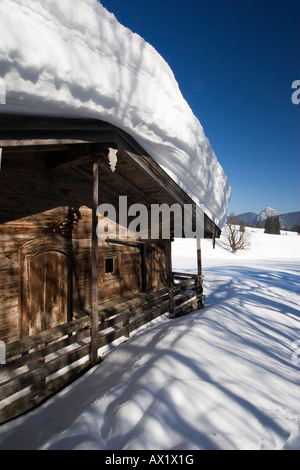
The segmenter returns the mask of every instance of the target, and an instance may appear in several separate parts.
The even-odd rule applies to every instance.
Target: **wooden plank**
[[[143,244],[140,249],[141,251],[141,276],[142,288],[142,292],[147,292],[148,290],[148,285],[147,278],[148,280],[147,271],[147,245],[145,244]]]
[[[6,349],[6,355],[7,359],[10,359],[21,354],[27,353],[26,352],[31,349],[34,349],[45,344],[58,340],[64,336],[72,334],[77,331],[85,328],[90,327],[91,323],[89,316],[87,316],[77,319],[63,325],[58,326],[50,330],[42,331],[30,337],[25,337],[11,343],[7,344]]]
[[[93,143],[99,140],[96,136],[88,136],[81,138],[77,137],[65,138],[57,139],[59,138],[47,138],[45,135],[45,138],[27,139],[23,139],[18,140],[14,139],[6,139],[0,140],[0,145],[4,148],[11,148],[13,147],[18,148],[18,151],[21,151],[23,146],[25,148],[35,146],[35,147],[40,146],[40,150],[49,150],[49,148],[45,149],[44,146],[58,146],[72,144],[83,144],[87,142]]]
[[[174,297],[174,289],[172,288],[170,288],[169,295],[169,309],[170,317],[172,317],[174,313],[175,306]]]
[[[125,186],[135,193],[145,201],[150,204],[155,203],[157,202],[153,199],[147,194],[142,190],[125,178],[116,170],[115,172],[114,170],[113,177],[115,178]],[[108,164],[103,161],[99,161],[99,165],[101,170],[105,171],[106,173],[111,174],[112,172]]]
[[[102,181],[101,182],[101,188],[110,194],[110,198],[112,198],[115,204],[116,207],[119,202],[119,194],[113,189],[106,184]],[[77,172],[86,178],[87,180],[92,181],[93,181],[93,175],[91,174],[86,170],[85,169],[78,166],[75,166],[74,168],[76,172]]]
[[[87,330],[80,331],[74,335],[63,338],[53,343],[35,351],[31,351],[27,354],[16,358],[6,363],[5,368],[0,368],[0,388],[5,384],[20,376],[24,373],[28,373],[29,370],[33,370],[39,362],[45,362],[45,359],[48,355],[47,362],[52,354],[56,357],[68,356],[69,351],[78,348],[78,344],[89,344],[90,336],[90,328]]]
[[[197,269],[198,275],[202,276],[202,266],[201,249],[201,239],[199,238],[197,238]]]
[[[64,168],[64,169],[91,162],[91,155],[88,153],[82,155],[77,152],[78,153],[74,152],[74,155],[69,156],[60,155],[60,158],[56,157],[54,161],[52,161],[49,165],[49,169],[54,170],[59,170]]]
[[[173,272],[173,276],[175,277],[182,278],[187,278],[197,276],[196,274],[193,274],[181,272]]]
[[[75,379],[84,371],[89,367],[89,361],[78,366],[70,371],[48,383],[42,382],[38,383],[37,386],[32,386],[25,395],[20,398],[15,399],[12,403],[8,404],[1,409],[0,410],[0,422],[1,424],[8,420],[14,418],[40,404],[44,400],[60,390],[61,388]]]
[[[194,280],[195,279],[191,277],[189,278],[183,279],[178,282],[174,285],[174,290],[178,289],[184,286],[191,285],[193,284]]]
[[[169,310],[169,301],[167,298],[167,300],[156,305],[153,308],[148,310],[145,314],[141,316],[137,316],[129,325],[128,330],[129,328],[129,333],[149,322],[161,315]]]
[[[183,205],[184,204],[191,204],[193,207],[193,213],[195,213],[195,204],[189,196],[172,180],[156,162],[149,157],[148,158],[144,155],[139,155],[131,151],[126,149],[126,153],[124,152],[130,162],[138,168],[146,178],[150,179],[151,183],[164,193],[168,193],[169,196],[173,201]]]

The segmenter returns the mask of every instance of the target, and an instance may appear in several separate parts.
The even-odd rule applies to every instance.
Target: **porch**
[[[5,365],[0,366],[0,423],[3,423],[33,408],[79,377],[83,373],[87,371],[94,363],[91,357],[91,342],[92,324],[91,315],[85,315],[69,322],[7,344]],[[118,340],[123,343],[132,333],[142,326],[163,314],[167,313],[170,319],[204,306],[204,299],[202,285],[202,275],[194,275],[182,273],[173,273],[173,286],[169,288],[164,288],[152,293],[140,293],[118,298],[104,303],[98,306],[98,323],[96,339],[96,362],[101,362],[104,347]]]

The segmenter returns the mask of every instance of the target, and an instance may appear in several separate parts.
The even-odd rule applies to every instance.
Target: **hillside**
[[[293,212],[285,214],[280,214],[279,217],[281,227],[284,227],[288,229],[292,229],[295,225],[299,225],[300,223],[300,212]]]
[[[259,214],[253,212],[249,212],[236,215],[236,218],[240,221],[244,221],[247,226],[252,226],[259,222],[263,225],[267,217],[267,216],[276,217],[278,214],[279,218],[281,227],[287,230],[292,230],[295,225],[300,224],[300,211],[283,214],[280,214],[272,208],[267,208]],[[268,209],[272,209],[270,210],[275,212],[268,212]]]
[[[300,449],[300,394],[299,383],[300,359],[298,342],[300,335],[299,287],[300,277],[300,237],[293,233],[280,236],[268,235],[257,229],[247,229],[251,236],[251,249],[234,255],[223,249],[218,239],[214,251],[211,240],[202,240],[204,280],[206,308],[169,321],[166,315],[149,324],[117,348],[105,353],[102,362],[70,386],[35,410],[0,427],[0,449],[94,449],[110,451],[121,450],[193,450],[202,449],[239,450],[246,449],[285,450]],[[195,272],[196,262],[196,240],[175,240],[173,252],[173,269]],[[101,464],[107,454],[97,455]]]
[[[246,225],[250,225],[255,224],[255,223],[257,220],[258,214],[257,214],[253,212],[249,212],[245,213],[239,214],[236,216],[239,221],[244,221]]]

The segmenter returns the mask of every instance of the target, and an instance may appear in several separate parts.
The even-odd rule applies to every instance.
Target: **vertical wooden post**
[[[173,286],[170,286],[169,289],[169,312],[171,319],[174,315],[175,308],[174,299],[174,290]]]
[[[197,238],[197,269],[198,275],[202,275],[202,267],[201,250],[201,239],[199,238]]]
[[[97,209],[99,204],[98,195],[99,186],[98,179],[99,175],[98,162],[93,162],[93,194],[92,217],[92,269],[91,267],[92,275],[92,288],[91,311],[91,364],[92,366],[96,364],[98,357],[98,239],[96,231],[97,223]]]
[[[141,272],[142,288],[142,292],[146,293],[148,291],[147,286],[147,247],[146,243],[142,243],[140,248],[141,260]]]
[[[172,270],[172,244],[175,238],[171,238],[170,242],[165,246],[168,246],[168,253],[167,257],[168,261],[167,265],[168,267],[169,287],[169,312],[171,319],[174,315],[175,310],[174,295],[174,276]]]
[[[202,281],[202,267],[201,246],[201,239],[197,237],[197,273],[198,271],[197,286],[196,288],[197,292],[197,300],[198,308],[203,308],[204,306],[203,286]]]

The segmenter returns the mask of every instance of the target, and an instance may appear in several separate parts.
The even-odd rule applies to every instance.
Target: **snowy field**
[[[149,324],[123,344],[106,354],[102,363],[91,370],[73,384],[35,410],[0,427],[0,449],[64,449],[149,450],[248,449],[300,449],[300,323],[299,319],[300,251],[300,236],[290,233],[280,236],[263,234],[263,230],[249,229],[251,236],[251,250],[234,255],[223,249],[218,241],[214,251],[210,240],[202,241],[203,265],[205,280],[206,308],[172,320],[164,316]],[[195,241],[175,241],[173,257],[174,268],[191,272],[195,270]]]

